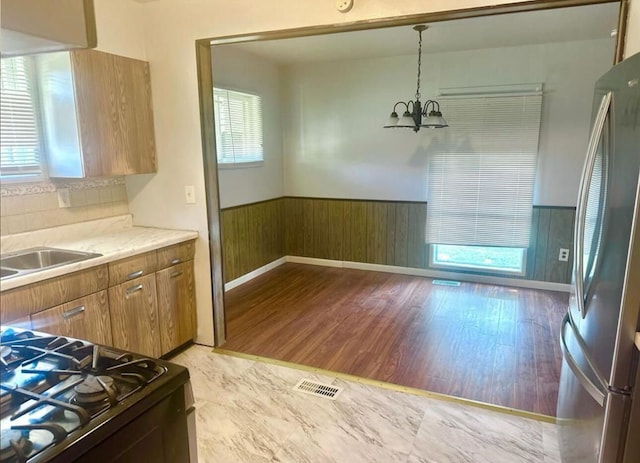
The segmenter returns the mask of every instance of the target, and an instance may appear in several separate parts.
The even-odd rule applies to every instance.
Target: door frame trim
[[[616,48],[615,63],[624,51],[624,42],[628,13],[628,0],[530,0],[528,1],[444,11],[368,19],[351,22],[317,25],[216,37],[203,38],[195,41],[203,160],[209,234],[209,249],[211,268],[214,332],[214,346],[222,346],[226,341],[226,322],[224,298],[222,233],[220,223],[220,200],[214,130],[212,89],[213,83],[211,61],[211,47],[215,45],[299,37],[391,27],[515,13],[608,3],[618,3],[620,7]]]

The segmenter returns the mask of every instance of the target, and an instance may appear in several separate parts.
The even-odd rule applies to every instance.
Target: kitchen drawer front
[[[93,293],[106,289],[108,285],[108,273],[106,264],[99,266],[13,289],[0,293],[0,320],[3,324],[15,320]]]
[[[157,263],[156,251],[138,255],[128,258],[109,263],[109,286],[114,286],[147,275],[152,274],[156,271]]]
[[[112,344],[112,336],[107,295],[107,291],[103,290],[97,293],[86,296],[50,309],[45,310],[31,316],[32,329],[58,335],[84,339],[94,343],[108,345]]]
[[[155,273],[135,279],[109,288],[108,292],[113,342],[114,347],[156,358],[161,355],[161,346],[158,317]]]
[[[195,249],[195,240],[190,241],[186,242],[160,249],[157,251],[158,269],[166,268],[184,262],[194,259]]]

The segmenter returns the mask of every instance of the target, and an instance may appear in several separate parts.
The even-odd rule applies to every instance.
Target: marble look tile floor
[[[193,346],[170,360],[189,368],[196,400],[199,461],[205,463],[322,462],[466,463],[547,463],[560,462],[555,425],[459,403],[397,391],[272,364],[215,353],[208,347]],[[292,389],[302,377],[345,388],[335,401],[297,392]]]

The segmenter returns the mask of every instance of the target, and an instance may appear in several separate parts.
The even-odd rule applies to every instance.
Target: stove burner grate
[[[0,461],[10,463],[16,462],[21,463],[26,462],[33,449],[33,444],[28,437],[28,432],[24,432],[20,430],[3,430],[2,432],[0,448]]]

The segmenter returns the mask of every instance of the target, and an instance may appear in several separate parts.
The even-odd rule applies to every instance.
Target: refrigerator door
[[[579,196],[576,217],[573,284],[568,313],[563,324],[561,338],[564,357],[558,400],[558,422],[560,426],[561,450],[564,463],[616,463],[620,461],[626,436],[627,420],[631,401],[630,395],[635,373],[635,360],[633,348],[633,333],[637,329],[640,304],[640,260],[635,261],[640,253],[640,240],[636,239],[638,208],[636,201],[640,161],[640,54],[616,66],[597,82],[595,94],[593,126]]]
[[[567,314],[561,327],[561,345],[563,353],[563,361],[560,384],[557,421],[559,429],[561,455],[563,463],[618,463],[626,437],[626,428],[620,425],[625,422],[631,400],[628,395],[611,391],[606,384],[590,369],[589,362],[586,358]]]
[[[596,114],[590,148],[593,148],[585,167],[576,216],[574,264],[574,292],[571,296],[569,309],[570,321],[576,330],[578,342],[594,373],[611,386],[622,391],[628,390],[633,380],[633,334],[636,330],[640,300],[637,281],[640,276],[640,269],[629,266],[632,247],[632,225],[636,207],[636,196],[640,166],[640,84],[640,55],[636,55],[611,69],[596,84]]]

